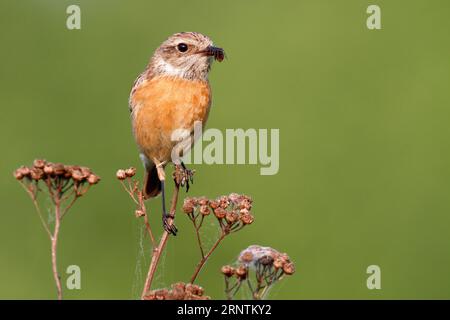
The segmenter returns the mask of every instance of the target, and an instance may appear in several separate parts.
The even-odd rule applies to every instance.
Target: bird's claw
[[[169,222],[169,218],[172,219],[174,218],[172,216],[168,214],[164,214],[163,217],[163,227],[165,231],[172,235],[176,236],[178,230],[172,221],[172,223]]]
[[[174,179],[175,183],[182,187],[186,187],[186,192],[188,192],[190,187],[190,184],[193,184],[193,178],[195,171],[196,170],[190,170],[185,167],[184,164],[180,164],[182,165],[177,165],[174,174]]]

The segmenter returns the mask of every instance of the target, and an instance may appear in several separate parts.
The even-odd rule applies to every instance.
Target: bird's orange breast
[[[136,140],[140,148],[149,159],[157,158],[160,161],[166,161],[170,159],[171,151],[173,147],[177,142],[171,139],[174,130],[181,129],[186,129],[192,132],[195,121],[200,121],[204,124],[207,119],[211,102],[211,96],[210,87],[207,81],[191,80],[184,79],[177,77],[157,77],[150,80],[144,81],[136,88],[131,97],[133,129]]]

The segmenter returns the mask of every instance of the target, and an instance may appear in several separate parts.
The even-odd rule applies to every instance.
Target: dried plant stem
[[[51,254],[52,268],[54,279],[56,284],[58,300],[62,300],[62,289],[61,282],[57,267],[57,247],[59,235],[60,226],[61,218],[62,218],[61,211],[61,201],[60,196],[62,189],[61,183],[58,184],[57,194],[52,194],[50,186],[49,188],[52,199],[55,205],[55,221],[53,234],[50,230],[48,225],[45,221],[42,214],[39,206],[37,202],[36,195],[33,191],[28,188],[21,182],[22,185],[30,196],[35,207],[42,224],[45,230],[48,235],[51,242]],[[68,207],[63,214],[63,216],[72,205],[74,200]]]
[[[58,272],[57,263],[57,248],[60,226],[60,222],[61,218],[60,213],[60,203],[59,199],[56,199],[55,214],[55,221],[54,232],[51,238],[51,245],[52,261],[52,265],[53,275],[56,283],[58,300],[62,300],[62,291],[61,280]]]
[[[124,180],[119,180],[124,189],[128,194],[133,201],[138,207],[142,213],[144,218],[144,222],[146,230],[151,240],[153,249],[155,247],[156,243],[151,227],[149,223],[148,217],[145,205],[142,191],[138,190],[138,182],[132,181],[130,178],[132,177],[127,177],[127,186],[124,182]]]
[[[232,300],[234,295],[235,295],[240,288],[241,287],[242,281],[238,281],[233,285],[230,288],[229,282],[227,277],[225,277],[225,291],[227,299],[228,300]]]
[[[259,294],[258,298],[259,300],[263,300],[268,293],[270,286],[264,286],[262,290]]]
[[[161,237],[159,244],[153,251],[152,257],[144,287],[141,296],[142,299],[144,299],[145,295],[150,291],[152,282],[162,253],[166,245],[169,235],[168,231],[164,231],[163,235]],[[175,215],[180,185],[177,183],[175,183],[175,187],[171,202],[170,214],[171,218],[169,218],[168,224],[172,226]]]
[[[199,262],[191,278],[190,283],[194,283],[199,273],[210,256],[220,243],[225,237],[227,235],[226,232],[222,231],[221,235],[217,240],[213,246],[211,248],[207,254],[203,256],[201,260]]]
[[[68,211],[73,205],[76,201],[80,195],[76,193],[75,193],[72,200],[67,206],[62,213],[60,217],[60,221],[65,216]]]
[[[199,226],[197,226],[196,221],[196,217],[193,217],[192,219],[194,226],[194,227],[196,231],[196,235],[200,251],[202,259],[205,257],[203,246],[201,239],[200,230],[199,232],[201,225],[202,225],[204,216],[202,214],[202,220]]]
[[[154,248],[156,244],[156,242],[151,228],[149,223],[147,214],[145,214],[144,219],[144,221],[145,227],[148,233],[152,243],[152,247]]]
[[[120,182],[124,189],[129,195],[132,200],[138,205],[140,205],[140,204],[136,199],[132,191],[130,183],[129,184],[129,188],[125,185],[123,181],[121,180]]]
[[[144,221],[145,227],[148,233],[152,243],[152,248],[155,248],[156,242],[150,225],[149,222],[146,208],[145,207],[143,196],[142,192],[139,192],[138,196],[140,208],[144,213]]]
[[[34,205],[40,220],[44,228],[50,239],[52,238],[52,235],[47,223],[45,221],[41,212],[39,205],[38,205],[35,193],[28,188],[21,180],[20,183],[25,190],[29,195]]]

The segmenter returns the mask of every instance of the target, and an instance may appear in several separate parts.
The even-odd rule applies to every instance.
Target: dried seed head
[[[168,292],[169,293],[167,289],[159,289],[155,291],[155,295],[157,300],[166,300],[168,296]]]
[[[214,209],[218,208],[220,204],[218,201],[214,200],[210,200],[210,204],[209,202],[211,208]]]
[[[295,267],[293,263],[291,262],[284,264],[283,267],[283,272],[288,275],[292,275],[295,271]]]
[[[244,263],[250,263],[252,262],[254,257],[253,258],[253,254],[249,251],[247,251],[240,255],[240,261]]]
[[[91,185],[97,184],[100,180],[100,177],[94,174],[90,174],[87,179],[88,183]]]
[[[172,289],[179,289],[183,291],[185,291],[185,288],[186,284],[182,282],[177,282],[179,283],[172,284]]]
[[[67,179],[71,179],[76,183],[88,180],[89,184],[95,184],[99,182],[100,178],[94,174],[92,172],[89,168],[76,166],[66,165],[59,163],[54,163],[39,159],[33,160],[33,166],[30,168],[23,166],[18,169],[14,172],[15,179],[31,178],[37,182],[40,180],[46,180],[46,185],[43,187],[48,189],[50,194],[53,192],[59,192],[61,195],[69,190],[73,190],[67,180],[61,185],[61,178]],[[43,189],[38,186],[38,183],[29,185],[30,190],[34,192],[43,191]],[[79,194],[80,195],[84,194],[88,188],[83,189],[85,190],[78,190]],[[61,199],[65,199],[68,197],[62,198]]]
[[[172,289],[163,289],[153,290],[147,293],[144,299],[147,300],[206,300],[211,298],[203,295],[204,291],[202,287],[196,285],[190,284],[185,284],[181,282],[170,285]]]
[[[156,300],[156,296],[154,292],[152,291],[148,293],[142,298],[145,300]]]
[[[249,213],[245,214],[244,214],[240,216],[240,219],[244,225],[247,225],[253,223],[254,219],[253,215],[252,215]]]
[[[252,206],[252,200],[248,197],[246,197],[242,199],[240,203],[240,209],[244,209],[251,210]]]
[[[185,291],[188,292],[193,293],[193,287],[194,285],[190,283],[186,283],[188,284],[185,284]]]
[[[279,254],[275,249],[268,247],[264,247],[258,245],[254,245],[250,246],[241,252],[238,258],[238,261],[245,264],[255,266],[260,263],[267,263],[269,258],[270,258],[272,262]],[[250,263],[246,258],[249,256],[248,253],[252,254],[253,259]]]
[[[80,168],[77,166],[68,165],[64,165],[64,178],[68,179],[72,178],[72,175],[73,171],[78,170],[78,172]]]
[[[19,170],[15,170],[13,174],[14,174],[15,179],[20,180],[22,180],[24,176],[23,175]]]
[[[41,159],[35,159],[33,163],[33,167],[40,169],[43,169],[46,163],[46,161]]]
[[[239,194],[235,193],[231,193],[228,197],[229,201],[230,201],[236,204],[237,203],[238,203],[241,197]]]
[[[91,170],[89,168],[85,167],[80,167],[80,171],[82,174],[84,179],[88,178],[91,174]]]
[[[273,264],[274,260],[273,256],[269,255],[265,255],[265,256],[260,257],[258,262],[262,265],[267,266],[269,266]]]
[[[117,179],[122,180],[126,179],[127,177],[125,170],[121,169],[119,169],[116,173],[116,175]]]
[[[247,214],[251,212],[247,209],[245,208],[242,209],[240,209],[239,212],[241,215]]]
[[[252,245],[247,248],[240,253],[238,260],[241,263],[249,267],[254,268],[258,271],[258,266],[265,266],[264,270],[270,273],[273,267],[276,271],[282,269],[285,274],[290,275],[295,272],[295,268],[294,263],[291,262],[289,256],[285,253],[281,253],[274,249],[269,247],[264,247],[256,245]],[[253,254],[253,259],[250,259],[249,253]]]
[[[35,167],[34,166],[31,170],[31,177],[32,179],[37,181],[43,178],[44,176],[44,171],[42,169]]]
[[[274,268],[279,269],[283,267],[284,263],[282,259],[278,258],[276,258],[273,263]]]
[[[191,293],[191,294],[200,296],[202,295],[204,291],[202,287],[199,286],[194,284],[189,283],[185,285],[185,290],[187,293]]]
[[[57,163],[53,165],[54,171],[55,174],[59,176],[64,175],[65,171],[64,165],[60,163]]]
[[[200,213],[205,216],[210,214],[210,210],[209,206],[205,205],[201,205],[203,206],[200,206]]]
[[[202,296],[204,294],[204,290],[203,287],[199,286],[198,285],[196,289],[196,293],[198,296]]]
[[[226,277],[230,277],[234,275],[235,271],[235,269],[229,265],[226,265],[221,268],[221,273],[225,275]]]
[[[219,207],[214,210],[214,212],[215,216],[219,219],[222,219],[226,217],[227,211],[221,207]]]
[[[232,211],[231,212],[227,212],[226,215],[226,219],[229,224],[233,224],[234,223],[239,219],[239,215],[236,212]]]
[[[14,171],[14,177],[18,180],[22,180],[22,179],[30,174],[30,172],[29,168],[25,167],[26,166],[21,166],[21,167]]]
[[[194,202],[193,198],[186,198],[183,203],[183,205],[182,210],[187,214],[193,213],[194,209]]]
[[[183,300],[185,297],[185,284],[183,283],[177,283],[172,285],[172,299],[175,300]]]
[[[21,180],[26,177],[29,178],[31,175],[31,171],[28,167],[22,166],[13,172],[14,176],[17,180]]]
[[[247,278],[248,270],[246,266],[242,265],[237,268],[235,273],[238,278],[242,280],[243,280]]]
[[[76,170],[72,170],[71,176],[74,181],[79,182],[83,181],[84,180],[84,176],[82,172],[80,171],[82,170],[74,169]]]
[[[198,199],[198,204],[201,206],[205,206],[209,204],[209,200],[205,197],[202,197]]]
[[[290,260],[289,256],[285,253],[280,253],[278,257],[284,262],[282,263],[286,263],[290,262]]]
[[[229,204],[229,200],[227,196],[223,196],[218,199],[218,200],[220,204],[220,207],[224,209],[226,209],[227,208]]]
[[[47,163],[44,167],[43,169],[45,174],[49,175],[53,175],[54,173],[54,168],[52,164]]]
[[[30,168],[29,168],[25,166],[22,166],[18,169],[24,177],[30,176],[31,172]]]
[[[64,175],[62,176],[66,179],[71,179],[72,177],[72,171],[65,171]]]
[[[131,167],[125,170],[125,172],[126,176],[129,177],[133,177],[136,173],[136,168],[132,167]]]

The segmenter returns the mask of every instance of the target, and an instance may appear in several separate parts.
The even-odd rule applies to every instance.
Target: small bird
[[[181,32],[171,36],[156,49],[145,70],[139,75],[135,81],[130,94],[129,103],[133,132],[146,171],[144,180],[143,193],[145,199],[150,199],[162,193],[163,226],[165,230],[175,236],[177,231],[175,225],[167,223],[169,216],[166,211],[164,187],[165,177],[164,167],[172,160],[172,151],[178,142],[173,140],[173,134],[178,130],[183,130],[190,135],[189,145],[178,151],[179,156],[191,148],[194,142],[193,135],[194,123],[200,121],[205,126],[211,104],[211,90],[208,80],[208,76],[213,60],[221,62],[224,58],[224,49],[214,46],[212,41],[205,35],[194,32]],[[186,170],[185,165],[181,163],[182,167]]]

